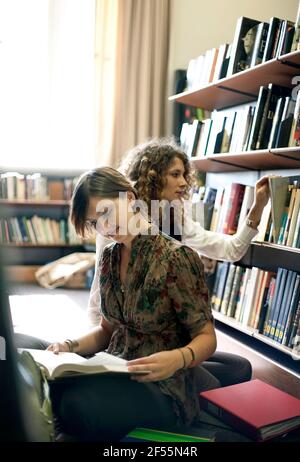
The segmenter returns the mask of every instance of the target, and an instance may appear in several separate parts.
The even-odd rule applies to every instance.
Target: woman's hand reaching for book
[[[64,342],[62,343],[56,342],[51,344],[50,344],[47,349],[47,351],[51,351],[55,354],[57,354],[60,352],[70,352],[70,350],[67,344]]]
[[[141,371],[151,371],[146,375],[137,375],[130,377],[134,380],[141,382],[153,382],[166,379],[172,376],[176,371],[184,366],[182,354],[179,349],[172,350],[159,352],[148,356],[133,360],[127,362],[128,369],[130,372]]]
[[[255,185],[255,195],[253,204],[248,215],[248,219],[256,225],[258,225],[260,221],[262,214],[264,208],[268,202],[270,197],[269,182],[269,176],[264,176],[258,180]]]
[[[270,195],[269,186],[269,176],[264,176],[258,180],[255,185],[255,195],[254,204],[261,207],[263,209],[267,203],[269,199]]]

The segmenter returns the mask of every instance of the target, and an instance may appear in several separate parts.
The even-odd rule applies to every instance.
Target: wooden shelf
[[[40,266],[65,256],[74,252],[84,252],[85,250],[82,244],[29,244],[26,243],[22,244],[0,244],[2,251],[5,264],[9,266],[21,265],[30,266]]]
[[[220,80],[195,90],[191,90],[169,97],[169,101],[174,101],[188,105],[209,110],[218,109],[222,109],[244,103],[253,101],[257,99],[260,86],[269,84],[271,82],[278,85],[292,87],[292,77],[297,74],[297,69],[300,69],[300,51],[296,51],[268,61],[246,70]]]
[[[255,170],[288,169],[300,168],[300,147],[294,148],[287,148],[289,147],[266,150],[249,151],[238,153],[234,153],[214,154],[203,157],[195,157],[190,159],[194,166],[198,169],[205,172],[221,172]]]
[[[300,355],[293,354],[292,349],[280,344],[269,338],[261,334],[255,329],[248,326],[244,326],[233,318],[227,316],[219,312],[213,311],[213,315],[215,319],[235,329],[261,341],[277,349],[284,353],[294,357],[300,360]]]
[[[63,200],[33,200],[12,200],[0,199],[0,205],[2,204],[9,207],[10,206],[61,206],[69,206],[69,201]]]
[[[250,267],[255,266],[267,271],[277,271],[279,267],[283,267],[289,270],[299,272],[300,270],[300,248],[289,247],[265,242],[252,242],[248,250],[244,256],[239,262],[241,264]]]

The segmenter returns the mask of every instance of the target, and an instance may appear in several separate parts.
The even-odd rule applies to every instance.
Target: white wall
[[[171,69],[186,68],[188,62],[191,58],[196,57],[210,48],[217,47],[222,43],[231,43],[233,39],[237,20],[240,16],[244,16],[263,21],[269,21],[270,17],[274,16],[295,21],[297,13],[298,4],[298,0],[195,0],[171,0],[172,9],[171,14],[171,29],[170,64]]]
[[[210,48],[217,47],[223,43],[231,43],[233,39],[237,20],[240,16],[244,16],[263,21],[269,22],[270,17],[274,16],[295,21],[298,7],[298,0],[171,0],[171,31],[169,65],[169,94],[172,94],[174,70],[182,68],[186,69],[190,59],[198,56]]]

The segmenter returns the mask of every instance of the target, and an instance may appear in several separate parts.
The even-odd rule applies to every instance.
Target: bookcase
[[[168,100],[211,111],[215,109],[223,109],[257,100],[260,86],[272,83],[292,88],[292,78],[300,73],[300,51],[295,51],[281,56],[201,87],[171,96]],[[191,157],[191,161],[195,168],[206,173],[206,186],[215,187],[235,182],[253,186],[260,177],[270,173],[285,176],[300,175],[300,147],[283,147],[250,151],[216,154],[209,154],[205,156]],[[276,273],[279,267],[294,271],[300,274],[300,249],[263,242],[253,241],[241,261],[236,263],[241,266],[250,268],[254,266],[267,271],[272,271]],[[214,312],[215,318],[220,325],[225,325],[244,336],[251,338],[254,347],[263,344],[283,357],[283,362],[290,365],[295,358],[292,349],[280,344],[258,332],[258,330],[241,324],[234,319],[219,312]],[[295,369],[300,372],[300,361],[294,361]]]
[[[9,274],[13,280],[18,279],[33,280],[33,274],[39,266],[74,252],[81,252],[87,250],[84,242],[77,238],[69,223],[69,205],[75,176],[62,176],[47,174],[41,176],[44,182],[37,187],[27,184],[27,179],[29,175],[12,172],[8,175],[9,179],[3,184],[7,172],[2,172],[0,208],[0,244],[3,250]]]

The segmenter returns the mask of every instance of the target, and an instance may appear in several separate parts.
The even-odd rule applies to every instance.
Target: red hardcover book
[[[258,379],[230,386],[216,389],[200,393],[200,403],[203,409],[214,415],[254,440],[263,441],[285,433],[300,426],[300,400]]]
[[[229,199],[227,204],[224,205],[228,207],[227,208],[224,222],[222,232],[226,234],[233,234],[236,232],[238,223],[239,216],[243,199],[245,190],[245,186],[241,184],[237,183],[232,183],[231,188]]]

